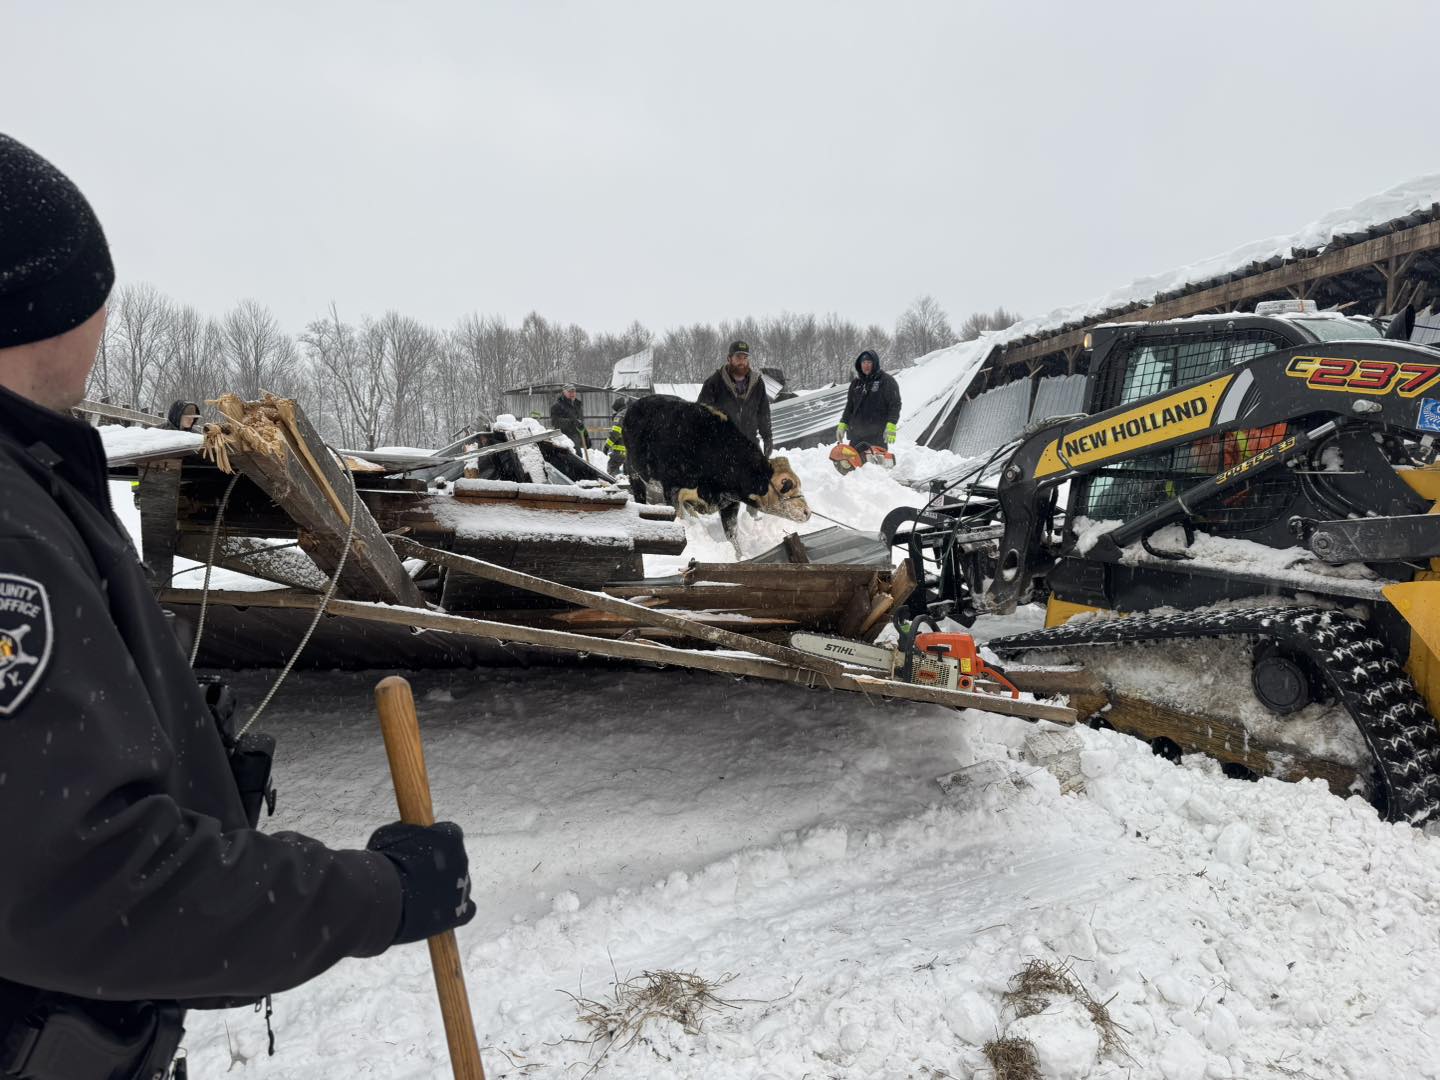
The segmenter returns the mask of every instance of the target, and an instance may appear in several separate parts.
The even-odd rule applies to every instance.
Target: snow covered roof
[[[918,359],[912,367],[897,373],[905,403],[901,426],[902,438],[921,438],[965,396],[973,379],[994,352],[1106,320],[1121,321],[1126,314],[1174,296],[1210,287],[1241,273],[1253,273],[1418,224],[1421,219],[1440,218],[1440,176],[1439,172],[1415,178],[1349,206],[1333,210],[1295,232],[1252,242],[1169,271],[1143,277],[1101,296],[1023,320],[1006,329],[984,333],[976,340],[943,348]]]
[[[1163,273],[1145,276],[1101,296],[1016,323],[1005,330],[986,334],[982,339],[994,346],[1010,345],[1077,325],[1116,316],[1167,297],[1218,284],[1218,280],[1262,264],[1312,257],[1323,252],[1414,224],[1414,215],[1440,216],[1440,172],[1412,179],[1346,207],[1335,209],[1293,233],[1268,237]]]
[[[614,362],[609,388],[615,390],[649,390],[652,384],[654,357],[654,347],[650,347]]]
[[[689,401],[696,401],[703,384],[699,383],[654,383],[653,388],[654,393],[658,395],[669,395],[679,397]]]

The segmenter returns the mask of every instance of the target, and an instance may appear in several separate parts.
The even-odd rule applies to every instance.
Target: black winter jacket
[[[298,834],[266,834],[248,827],[219,736],[176,637],[150,592],[134,551],[110,507],[102,446],[94,430],[0,389],[0,774],[0,1001],[33,987],[93,1001],[179,1000],[193,1007],[220,998],[255,998],[305,982],[345,957],[375,955],[388,948],[400,923],[401,889],[397,870],[384,854],[336,850]]]
[[[877,360],[871,374],[867,377],[860,372],[860,362],[857,358],[855,365],[857,376],[851,381],[841,422],[850,426],[849,436],[851,443],[883,446],[885,425],[899,422],[901,410],[901,395],[897,380],[881,369]]]
[[[584,420],[583,402],[578,394],[573,401],[566,399],[562,393],[550,407],[550,424],[570,438],[575,444],[578,452],[589,448],[589,440]]]
[[[747,382],[746,393],[742,396],[737,394],[735,384],[723,366],[710,376],[704,383],[697,399],[698,403],[713,407],[726,414],[747,438],[760,443],[766,456],[770,455],[773,445],[770,404],[765,389],[763,375],[752,367]]]

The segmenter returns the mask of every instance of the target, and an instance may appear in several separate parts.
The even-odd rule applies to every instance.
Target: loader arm
[[[1003,470],[997,491],[1003,524],[995,575],[984,592],[983,607],[1005,612],[1028,599],[1060,553],[1047,545],[1045,509],[1055,486],[1177,445],[1224,438],[1228,434],[1287,425],[1288,438],[1232,468],[1221,468],[1195,486],[1211,494],[1262,469],[1277,468],[1311,451],[1319,440],[1347,433],[1355,455],[1375,454],[1373,432],[1419,438],[1440,433],[1440,350],[1402,342],[1370,339],[1317,343],[1271,352],[1212,376],[1082,418],[1061,421],[1036,431],[1016,449]],[[1142,516],[1150,520],[1121,522],[1108,539],[1112,548],[1139,539],[1163,524],[1186,518],[1199,492],[1184,493]],[[1372,513],[1383,515],[1413,514],[1424,509],[1388,468],[1388,479],[1376,476]]]

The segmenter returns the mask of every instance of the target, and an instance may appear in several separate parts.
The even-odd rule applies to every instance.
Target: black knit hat
[[[80,190],[48,161],[10,137],[0,134],[0,348],[14,347],[61,335],[85,322],[102,307],[114,283],[114,270],[101,225]]]

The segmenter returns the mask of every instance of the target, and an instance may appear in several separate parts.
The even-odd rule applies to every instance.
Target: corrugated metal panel
[[[1031,386],[1028,380],[1018,380],[962,403],[949,449],[954,453],[967,457],[979,456],[1014,438],[1028,424]]]
[[[1059,417],[1078,414],[1084,412],[1084,399],[1087,379],[1086,375],[1074,375],[1050,377],[1039,380],[1035,401],[1030,413],[1030,423],[1034,424],[1052,417]]]
[[[562,384],[551,383],[516,388],[502,392],[503,410],[518,418],[535,417],[548,425],[550,408],[562,390]],[[612,414],[611,404],[617,395],[608,389],[577,384],[577,395],[582,403],[585,421],[593,446],[598,446],[597,438],[602,442],[608,433]]]
[[[816,445],[833,440],[835,426],[844,410],[848,389],[847,384],[808,393],[773,404],[771,408],[772,424],[775,445],[793,447]]]
[[[1440,343],[1440,316],[1431,315],[1423,318],[1417,318],[1414,327],[1410,340],[1414,343],[1423,344],[1431,344]]]

